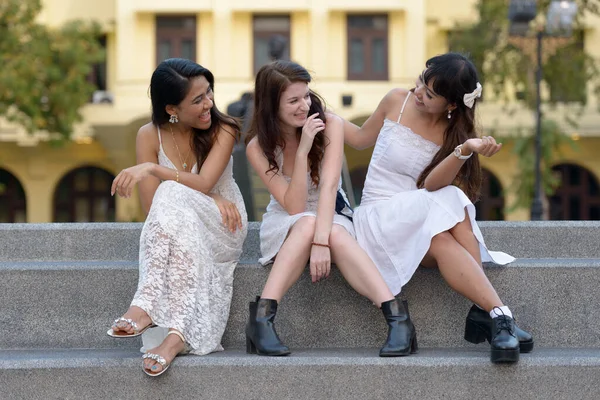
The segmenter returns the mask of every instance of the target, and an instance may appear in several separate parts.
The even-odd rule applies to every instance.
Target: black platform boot
[[[473,304],[466,318],[466,322],[464,338],[469,342],[477,344],[487,340],[490,344],[491,342],[493,321],[489,313]],[[515,324],[515,334],[519,342],[520,353],[528,353],[532,351],[534,346],[534,341],[532,335],[521,329]]]
[[[505,315],[501,315],[492,319],[493,323],[492,328],[492,336],[490,344],[491,348],[491,363],[513,363],[519,361],[519,342],[515,333],[515,326],[513,318]]]
[[[384,345],[380,350],[379,356],[384,357],[405,356],[418,351],[418,347],[415,328],[410,318],[407,302],[395,299],[381,303],[381,309],[388,325],[388,336]]]
[[[257,296],[256,301],[249,303],[249,319],[246,328],[246,345],[248,354],[255,354],[271,356],[284,356],[290,354],[290,350],[287,346],[283,345],[276,332],[274,326],[274,321],[277,310],[277,301],[270,299],[263,299]]]

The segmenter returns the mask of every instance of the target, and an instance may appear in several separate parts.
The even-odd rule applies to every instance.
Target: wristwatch
[[[472,152],[468,155],[462,155],[462,151],[461,150],[463,146],[463,144],[459,144],[461,145],[456,146],[453,153],[458,159],[463,160],[469,159],[473,154],[473,152]]]

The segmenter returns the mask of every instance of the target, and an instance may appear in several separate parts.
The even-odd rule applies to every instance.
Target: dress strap
[[[161,127],[157,126],[158,136],[159,141],[159,145],[162,147],[162,142],[160,128]]]
[[[283,174],[282,169],[283,171],[283,151],[281,147],[276,147],[275,152],[275,160],[280,170],[281,174]]]
[[[409,98],[412,93],[412,92],[409,91],[407,96],[406,97],[401,109],[399,116],[396,122],[399,123],[400,123],[401,118],[403,114],[405,107]]]

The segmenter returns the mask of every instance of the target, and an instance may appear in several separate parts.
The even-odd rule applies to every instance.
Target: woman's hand
[[[111,195],[117,194],[122,197],[129,198],[135,185],[145,178],[152,175],[152,171],[156,164],[150,162],[146,162],[128,168],[121,171],[114,179],[111,188]]]
[[[318,132],[325,130],[325,123],[321,119],[316,117],[320,114],[316,113],[308,117],[303,127],[302,132],[300,143],[298,147],[298,152],[301,152],[302,155],[308,155],[312,146],[314,138]]]
[[[491,136],[484,136],[481,138],[473,138],[469,139],[465,142],[464,146],[468,151],[477,153],[486,157],[490,157],[497,153],[501,149],[502,145],[501,143],[497,143],[495,139]]]
[[[313,283],[317,282],[320,280],[329,276],[331,267],[331,258],[330,249],[324,246],[312,245],[311,253],[310,258],[310,271]]]
[[[209,193],[208,196],[212,198],[215,202],[221,214],[222,218],[222,223],[233,233],[237,229],[242,229],[242,218],[235,204],[234,203],[215,193]]]

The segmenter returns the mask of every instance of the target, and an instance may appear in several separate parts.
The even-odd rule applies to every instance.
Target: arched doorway
[[[110,194],[110,190],[114,176],[103,169],[89,166],[75,169],[64,176],[58,184],[54,194],[54,222],[115,222],[115,198]]]
[[[550,214],[549,216],[551,220],[600,220],[600,190],[598,182],[591,172],[584,168],[573,164],[561,164],[556,166],[552,169],[554,173],[558,174],[561,180],[561,184],[554,194],[549,198],[550,208]]]
[[[491,221],[504,220],[504,201],[503,190],[500,181],[493,173],[486,169],[482,169],[482,183],[480,200],[475,205],[477,217],[477,220],[489,220]]]
[[[26,199],[24,190],[18,179],[8,171],[0,168],[0,223],[22,223],[26,222]]]

